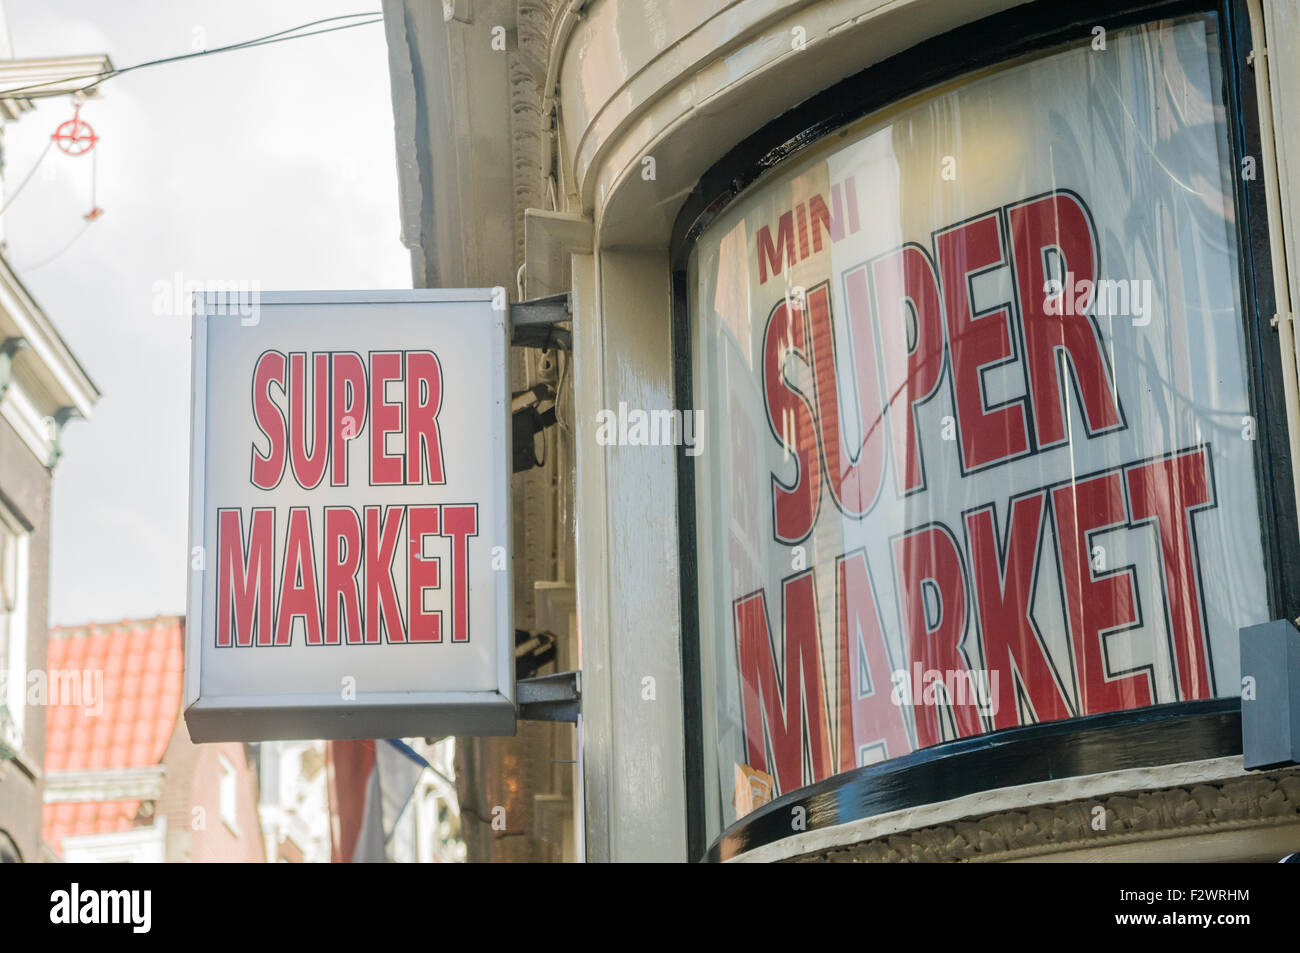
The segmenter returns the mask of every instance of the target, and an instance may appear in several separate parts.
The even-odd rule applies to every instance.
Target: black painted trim
[[[929,747],[895,759],[846,772],[778,798],[728,828],[706,854],[709,861],[726,860],[751,849],[792,836],[796,809],[801,808],[808,832],[893,811],[935,803],[995,789],[1101,773],[1238,755],[1242,753],[1240,699],[1228,698],[1156,706],[1009,729]]]
[[[1252,44],[1245,0],[1153,0],[1037,0],[930,39],[833,85],[773,120],[741,142],[703,175],[676,218],[669,250],[673,276],[674,389],[679,408],[692,407],[691,346],[686,272],[695,240],[723,209],[761,176],[853,122],[941,82],[1024,55],[1073,42],[1088,43],[1094,24],[1113,29],[1196,13],[1213,13],[1217,18],[1233,179],[1251,401],[1259,421],[1256,460],[1271,618],[1300,616],[1300,525],[1295,508],[1280,349],[1269,321],[1275,308],[1256,95],[1252,69],[1245,64]],[[679,450],[677,469],[682,578],[681,599],[683,687],[686,739],[687,844],[691,859],[718,860],[791,832],[784,820],[767,821],[778,807],[805,804],[811,830],[829,791],[870,813],[940,801],[943,787],[934,787],[926,797],[885,807],[882,798],[890,790],[916,784],[923,764],[939,777],[956,769],[974,779],[971,790],[987,790],[1004,784],[993,779],[1002,745],[1022,743],[1018,733],[1040,733],[1061,747],[1054,764],[1068,763],[1081,746],[1097,742],[1125,747],[1114,753],[1118,765],[1132,750],[1152,751],[1142,732],[1161,738],[1173,730],[1176,755],[1159,754],[1162,763],[1241,754],[1240,709],[1234,698],[1160,706],[993,733],[929,748],[877,765],[841,774],[790,794],[741,820],[707,847],[703,768],[703,736],[694,461]],[[1245,155],[1256,156],[1258,179],[1248,183],[1237,173]],[[1090,771],[1118,770],[1101,764],[1088,747]],[[1152,729],[1159,719],[1173,719],[1168,728]],[[851,819],[838,808],[836,824]],[[1109,731],[1110,719],[1124,731]]]
[[[703,856],[707,835],[706,812],[704,798],[703,728],[699,625],[698,558],[694,458],[687,455],[684,444],[677,448],[676,467],[680,581],[679,590],[682,639],[680,647],[685,738],[684,754],[685,762],[686,826],[688,857],[694,859]],[[688,413],[693,407],[691,349],[681,343],[689,341],[689,307],[687,274],[676,270],[671,277],[673,355],[673,382],[675,406]]]
[[[1252,45],[1248,12],[1245,3],[1228,1],[1220,11],[1225,101],[1232,154],[1235,207],[1238,225],[1239,263],[1251,403],[1257,413],[1257,490],[1261,505],[1263,526],[1276,528],[1264,535],[1264,553],[1271,590],[1271,618],[1295,618],[1300,615],[1300,548],[1295,542],[1300,535],[1296,510],[1279,336],[1270,323],[1276,309],[1257,98],[1252,68],[1246,65]],[[1244,156],[1255,157],[1257,179],[1246,182],[1240,173]]]

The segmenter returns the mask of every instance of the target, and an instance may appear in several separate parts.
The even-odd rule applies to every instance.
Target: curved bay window
[[[1283,411],[1259,323],[1235,121],[1227,15],[1187,12],[1089,31],[960,75],[815,136],[724,203],[705,193],[691,227],[682,344],[692,406],[705,411],[706,452],[692,460],[699,665],[697,798],[704,843],[784,794],[935,746],[1040,724],[1239,694],[1238,629],[1280,614],[1279,537],[1290,546],[1288,488],[1274,487]]]

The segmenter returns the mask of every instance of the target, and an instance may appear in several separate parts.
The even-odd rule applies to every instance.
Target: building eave
[[[516,225],[514,155],[511,133],[511,73],[509,68],[516,18],[514,0],[484,0],[450,15],[440,5],[398,0],[383,0],[394,118],[402,241],[411,252],[413,287],[514,287]],[[494,47],[493,30],[504,31]]]
[[[71,408],[81,417],[88,418],[94,405],[101,395],[98,389],[48,317],[22,283],[4,258],[0,256],[0,341],[14,337],[22,338],[26,345],[15,361],[26,374],[35,379],[51,399],[52,407],[41,407],[41,411],[53,415],[59,408]]]
[[[12,120],[34,108],[34,99],[72,93],[84,87],[96,78],[110,74],[114,68],[110,57],[104,54],[86,56],[35,58],[0,60],[0,113],[5,119]],[[94,89],[86,92],[93,95]]]

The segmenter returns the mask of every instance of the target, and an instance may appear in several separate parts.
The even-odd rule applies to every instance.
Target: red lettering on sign
[[[855,403],[848,409],[855,410],[862,434],[861,443],[854,441],[852,450],[845,440],[846,421],[841,409],[837,369],[835,325],[831,310],[829,286],[824,283],[807,294],[815,377],[816,413],[824,472],[833,498],[844,514],[861,519],[876,502],[884,477],[886,435],[883,428],[883,413],[876,363],[874,323],[870,308],[865,265],[845,275],[850,333],[851,381],[856,384]]]
[[[802,311],[783,300],[775,307],[768,320],[763,343],[763,391],[769,426],[783,448],[794,457],[796,472],[793,484],[784,484],[776,474],[772,474],[773,519],[777,541],[791,544],[800,542],[811,532],[820,506],[821,494],[817,432],[811,400],[786,376],[787,364],[809,366],[810,358],[806,338],[806,322]]]
[[[331,486],[347,486],[349,481],[348,446],[351,440],[356,438],[366,424],[367,412],[366,366],[360,355],[352,352],[336,352],[332,355],[332,399],[333,415],[331,435],[331,455],[332,459]]]
[[[442,370],[437,357],[431,352],[406,352],[406,402],[408,419],[407,423],[406,480],[408,484],[440,484],[445,483],[441,441],[437,420],[442,400]]]
[[[320,645],[322,640],[319,597],[315,568],[309,508],[295,507],[290,509],[287,533],[285,564],[283,568],[276,626],[275,645],[280,646],[291,645],[294,619],[300,617],[304,619],[306,630],[306,645]]]
[[[821,658],[818,617],[812,571],[807,571],[783,581],[784,618],[779,650],[773,640],[765,599],[762,591],[736,601],[734,608],[741,684],[746,761],[750,766],[773,775],[779,791],[789,791],[830,775],[835,770]],[[812,772],[804,771],[805,753]]]
[[[407,520],[408,534],[408,598],[410,622],[409,633],[411,642],[441,642],[442,611],[426,612],[423,607],[423,595],[426,589],[438,590],[441,586],[440,560],[436,557],[425,557],[424,552],[425,536],[439,535],[440,509],[436,506],[414,506],[409,509]]]
[[[838,678],[840,726],[839,771],[898,756],[911,750],[902,708],[891,698],[892,668],[889,661],[878,603],[865,552],[859,550],[836,560],[838,583],[838,643],[840,660]]]
[[[325,512],[325,644],[340,645],[340,629],[345,627],[347,644],[358,644],[364,641],[361,607],[360,582],[358,578],[362,556],[362,532],[361,519],[351,507],[326,507]]]
[[[405,508],[398,506],[367,506],[364,511],[366,544],[364,558],[365,566],[366,602],[365,634],[367,643],[378,643],[381,639],[381,630],[386,632],[389,643],[401,643],[406,641],[406,634],[391,567],[400,539]],[[383,516],[381,532],[381,509]]]
[[[832,243],[843,239],[844,227],[841,199],[841,191],[839,183],[831,186],[831,204],[830,208],[820,194],[813,194],[808,203],[809,216],[812,232],[813,251],[821,252],[823,243],[821,232],[825,231]]]
[[[925,482],[921,446],[917,436],[915,409],[935,395],[943,375],[945,346],[938,282],[929,255],[919,246],[909,244],[871,263],[872,277],[875,288],[887,404],[890,413],[896,475],[900,494],[906,494],[922,488]]]
[[[1092,318],[1069,309],[1067,314],[1048,314],[1046,289],[1049,278],[1063,280],[1066,271],[1091,284],[1095,279],[1097,266],[1092,226],[1080,200],[1068,193],[1058,193],[1007,208],[1038,445],[1040,450],[1066,442],[1067,387],[1062,371],[1062,357],[1070,365],[1089,437],[1123,426],[1122,415],[1103,349],[1101,335]],[[1047,269],[1048,254],[1056,256],[1058,268],[1050,274]]]
[[[307,380],[306,369],[307,354],[301,352],[290,353],[289,380],[290,458],[295,478],[303,489],[314,489],[324,477],[330,453],[329,412],[330,383],[329,370],[330,361],[328,352],[318,352],[313,355],[313,397],[311,415],[313,433],[310,452],[307,447],[306,426],[308,415],[306,407]]]
[[[373,485],[398,485],[403,483],[403,462],[401,454],[391,455],[387,452],[387,435],[400,434],[402,430],[402,403],[389,403],[387,396],[387,383],[400,381],[402,377],[402,354],[398,352],[380,352],[370,354],[371,397],[371,456],[370,479]]]
[[[806,258],[810,255],[807,217],[807,210],[805,204],[801,203],[795,207],[798,229],[800,259]]]
[[[1192,513],[1211,504],[1208,475],[1209,467],[1205,448],[1201,447],[1168,458],[1131,466],[1125,470],[1133,525],[1149,522],[1154,525],[1160,544],[1164,582],[1164,599],[1177,673],[1177,682],[1181,700],[1191,700],[1212,697],[1203,601],[1199,581]]]
[[[1031,450],[1023,397],[1015,399],[990,409],[985,398],[984,375],[988,370],[1016,361],[1009,305],[977,313],[972,297],[971,279],[1006,263],[999,212],[992,212],[935,235],[936,252],[946,313],[956,415],[964,471],[970,471],[1025,455]]]
[[[787,211],[778,219],[777,238],[774,244],[769,226],[763,225],[756,235],[760,285],[768,280],[769,268],[772,274],[779,274],[787,263],[793,263],[799,260],[795,257],[793,211]]]
[[[775,240],[770,225],[763,225],[757,230],[755,246],[760,284],[765,284],[769,277],[780,274],[789,267],[823,249],[823,230],[833,243],[860,230],[854,179],[848,176],[842,183],[831,184],[830,191],[831,202],[829,207],[823,194],[815,193],[805,202],[796,203],[790,210],[783,212],[777,220]],[[798,238],[797,249],[795,243],[796,229]]]
[[[243,537],[242,512],[237,509],[219,509],[218,514],[218,565],[216,646],[230,647],[232,623],[234,628],[234,645],[252,646],[255,631],[258,645],[272,645],[272,625],[274,605],[274,534],[275,510],[268,508],[253,508],[247,543]]]
[[[893,547],[899,606],[910,661],[925,673],[937,672],[945,686],[959,674],[965,679],[970,670],[961,648],[968,622],[968,602],[962,557],[951,534],[944,526],[932,525],[914,530],[894,540]],[[946,707],[951,711],[957,736],[965,737],[982,732],[976,695],[971,691],[963,698],[948,697],[945,705],[937,703],[938,682],[925,689],[934,692],[937,698],[913,698],[917,740],[920,748],[944,741],[940,725],[940,709]],[[928,611],[927,590],[933,600],[935,610],[933,619]]]
[[[966,514],[966,529],[980,629],[983,639],[985,666],[1000,676],[990,689],[994,692],[993,728],[1000,729],[1021,724],[1017,702],[1017,685],[1023,691],[1039,723],[1072,717],[1068,701],[1039,634],[1032,609],[1046,503],[1046,491],[1041,490],[1012,500],[1005,542],[999,544],[994,505],[987,505]]]
[[[256,425],[269,442],[269,452],[264,458],[255,445],[252,452],[251,483],[261,489],[274,489],[283,477],[287,455],[286,423],[282,411],[271,399],[270,386],[277,383],[282,391],[286,389],[286,357],[278,351],[266,351],[257,359],[253,375],[253,411]]]
[[[1145,670],[1127,674],[1109,672],[1105,639],[1112,635],[1138,626],[1133,568],[1109,569],[1104,546],[1094,552],[1093,534],[1127,525],[1123,483],[1118,472],[1113,471],[1055,488],[1051,491],[1063,590],[1078,680],[1079,714],[1086,715],[1152,704],[1150,676]]]
[[[443,508],[444,535],[451,537],[453,582],[452,591],[452,642],[465,642],[469,640],[469,587],[468,564],[468,538],[478,536],[478,505],[448,505]]]

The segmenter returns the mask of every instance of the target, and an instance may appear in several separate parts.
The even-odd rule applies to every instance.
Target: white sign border
[[[509,561],[495,595],[498,622],[497,685],[496,691],[448,692],[360,692],[354,702],[342,702],[338,693],[310,693],[201,696],[202,628],[205,569],[195,569],[189,557],[183,713],[193,743],[327,738],[340,740],[442,735],[509,736],[516,732],[512,588]],[[208,318],[216,301],[231,299],[221,292],[195,292],[192,337],[189,554],[205,544],[207,373]],[[291,305],[465,303],[493,302],[493,288],[257,293],[257,308]],[[506,443],[511,431],[508,370],[508,311],[493,311],[501,343],[490,372],[500,401],[500,424],[491,441],[491,454],[498,463],[494,492],[503,502],[506,553],[512,552],[510,456]],[[238,319],[238,311],[227,306],[223,318]]]

